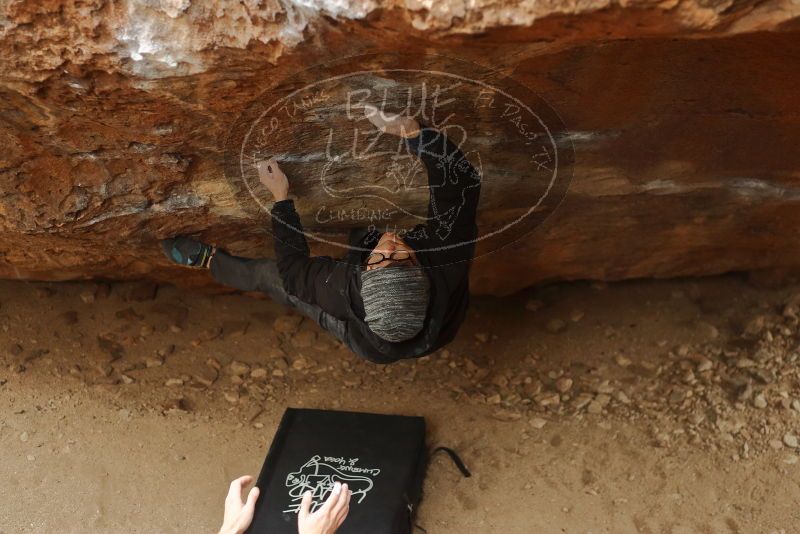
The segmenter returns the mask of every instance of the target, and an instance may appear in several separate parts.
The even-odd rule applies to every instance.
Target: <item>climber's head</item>
[[[402,342],[414,337],[423,329],[429,298],[429,280],[423,268],[418,264],[414,250],[402,238],[388,231],[382,237],[368,257],[365,269],[362,273],[362,285],[361,294],[364,304],[366,324],[377,336],[389,342]]]

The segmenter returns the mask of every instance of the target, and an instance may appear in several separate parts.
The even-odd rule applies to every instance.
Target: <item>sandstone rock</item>
[[[580,153],[566,197],[541,232],[522,233],[509,262],[482,255],[498,243],[480,241],[471,284],[478,293],[510,293],[539,281],[563,279],[614,279],[675,276],[800,266],[795,230],[800,220],[793,193],[800,156],[793,143],[800,127],[795,113],[799,98],[793,81],[799,48],[796,4],[783,0],[724,2],[652,2],[637,0],[609,7],[590,2],[404,2],[377,1],[220,3],[209,0],[146,2],[122,0],[109,12],[100,1],[54,7],[50,2],[6,2],[0,9],[0,89],[8,111],[0,122],[3,149],[0,177],[0,277],[29,279],[145,278],[219,290],[207,273],[168,264],[158,247],[159,237],[190,232],[241,255],[258,256],[271,248],[263,233],[264,212],[243,188],[227,182],[218,139],[227,139],[234,118],[266,89],[277,98],[287,95],[291,75],[313,64],[318,77],[326,76],[325,65],[360,50],[406,53],[401,65],[448,71],[455,63],[444,58],[458,56],[477,65],[490,65],[494,81],[507,72],[569,120],[569,132],[559,139],[562,149],[572,143]],[[521,185],[532,168],[503,135],[482,132],[490,118],[476,112],[469,123],[471,149],[480,150],[487,177],[479,220],[482,233],[531,208],[537,200]],[[325,163],[310,157],[310,133],[345,124],[338,114],[304,112],[281,137],[288,174],[300,177],[298,208],[306,226],[345,239],[353,221],[318,221],[319,209],[329,205],[311,181]],[[377,182],[387,168],[371,161],[361,167],[351,166],[335,177],[345,184]],[[597,73],[622,82],[614,91],[597,91]],[[346,212],[359,201],[341,194],[329,208]],[[394,81],[389,74],[368,82],[377,90]],[[348,57],[346,66],[360,71],[373,65]],[[335,253],[337,248],[317,241],[314,252]],[[408,197],[414,209],[424,205],[424,195]],[[718,150],[722,138],[732,140],[728,150]],[[688,239],[674,239],[677,224]]]

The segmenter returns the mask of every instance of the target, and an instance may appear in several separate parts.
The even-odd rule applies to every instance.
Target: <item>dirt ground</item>
[[[579,283],[537,288],[509,298],[477,298],[457,340],[447,349],[420,360],[381,367],[358,360],[312,324],[267,301],[240,295],[212,296],[148,284],[42,283],[0,282],[0,533],[110,532],[216,533],[228,482],[241,474],[257,474],[282,412],[286,406],[330,408],[426,416],[430,443],[457,448],[475,476],[464,480],[444,456],[432,460],[418,522],[431,534],[668,533],[800,533],[800,448],[800,389],[798,337],[800,286],[763,290],[734,275],[700,280],[630,282],[610,285]]]

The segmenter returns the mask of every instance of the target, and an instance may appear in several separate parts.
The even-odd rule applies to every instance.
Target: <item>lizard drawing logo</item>
[[[311,510],[315,511],[325,502],[333,488],[335,482],[347,483],[354,499],[360,504],[374,485],[373,478],[379,475],[381,469],[368,469],[353,467],[354,461],[347,463],[342,459],[331,459],[329,463],[324,461],[319,455],[315,455],[297,471],[291,472],[287,475],[286,484],[291,501],[290,506],[283,512],[288,513],[295,513],[299,511],[303,495],[307,491],[311,491],[313,500]],[[352,470],[360,474],[348,473],[344,470]]]
[[[435,234],[442,240],[446,240],[451,233],[466,202],[467,190],[481,186],[482,162],[479,151],[474,150],[465,154],[459,151],[465,143],[466,133],[458,129],[462,138],[460,143],[443,146],[422,146],[421,151],[437,161],[435,166],[441,170],[441,183],[428,182],[421,161],[401,150],[391,156],[386,175],[390,179],[388,184],[360,184],[343,187],[337,174],[338,167],[346,157],[342,155],[332,158],[322,168],[320,179],[323,190],[332,198],[358,198],[379,200],[397,213],[401,213],[421,223],[432,223]],[[437,204],[435,195],[431,195],[429,212],[427,216],[414,214],[394,200],[393,196],[400,192],[422,188],[438,189],[451,188],[450,184],[461,187],[460,200],[453,199],[453,205],[442,210]],[[446,132],[448,126],[441,129]],[[363,153],[359,157],[365,157]]]

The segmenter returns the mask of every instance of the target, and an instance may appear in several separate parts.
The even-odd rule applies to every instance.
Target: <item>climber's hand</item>
[[[252,521],[255,509],[255,504],[259,494],[259,487],[254,487],[249,491],[246,502],[242,502],[241,493],[243,488],[250,484],[254,478],[250,476],[243,476],[231,482],[225,504],[223,524],[218,534],[242,534],[250,525]]]
[[[352,494],[347,485],[336,481],[329,497],[319,509],[312,513],[310,509],[312,501],[312,495],[310,491],[304,493],[298,516],[298,534],[334,534],[348,515],[350,498]]]
[[[420,125],[414,118],[405,116],[384,113],[373,106],[365,103],[364,110],[366,118],[382,132],[392,135],[397,135],[406,138],[411,138],[417,136],[420,130]]]
[[[276,202],[288,199],[289,186],[288,179],[279,166],[276,159],[274,157],[267,160],[261,161],[256,164],[258,170],[260,182],[268,189],[273,196]]]

